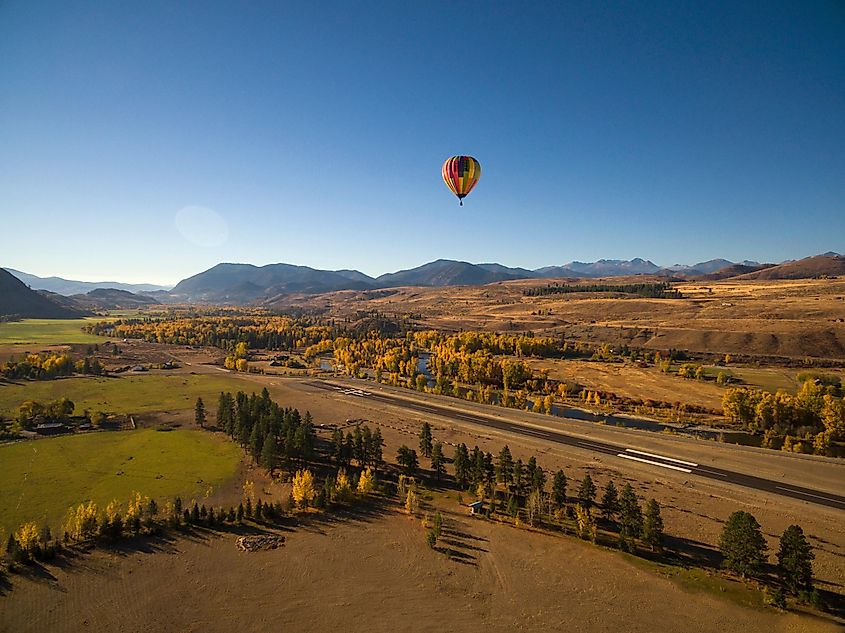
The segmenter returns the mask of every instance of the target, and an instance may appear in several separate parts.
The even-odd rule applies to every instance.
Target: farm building
[[[46,422],[37,424],[35,428],[35,432],[42,435],[50,435],[64,433],[67,429],[64,423],[58,422]]]

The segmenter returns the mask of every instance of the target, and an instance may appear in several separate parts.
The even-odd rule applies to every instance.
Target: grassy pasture
[[[219,391],[255,390],[255,385],[249,384],[221,372],[220,376],[204,374],[164,374],[122,375],[118,377],[76,377],[46,381],[24,381],[13,383],[0,383],[0,414],[13,415],[23,401],[32,400],[43,402],[65,397],[74,402],[77,414],[85,410],[118,413],[138,413],[192,409],[198,396],[203,398],[207,410],[213,412]]]
[[[101,318],[82,318],[80,319],[26,319],[14,322],[0,323],[0,344],[41,344],[45,345],[56,344],[85,343],[102,343],[104,338],[82,332],[82,327],[86,324],[106,319]]]
[[[101,507],[115,499],[124,503],[134,491],[165,501],[179,494],[187,502],[193,498],[202,499],[234,476],[241,454],[241,448],[221,437],[199,431],[179,430],[164,432],[147,429],[138,431],[92,433],[16,443],[0,446],[0,526],[7,534],[23,522],[30,521],[50,525],[54,532],[60,528],[69,507],[90,499]]]

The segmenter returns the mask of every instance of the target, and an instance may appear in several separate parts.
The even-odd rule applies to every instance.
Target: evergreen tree
[[[232,397],[230,393],[221,392],[218,399],[217,417],[217,425],[221,428],[225,430],[225,432],[231,436],[233,433],[233,406]]]
[[[730,515],[724,525],[719,544],[719,548],[724,558],[723,565],[727,568],[743,576],[756,574],[760,571],[766,558],[767,545],[759,524],[754,516],[744,511],[736,511]]]
[[[192,507],[190,516],[191,522],[195,524],[199,522],[200,513],[198,504],[195,501]]]
[[[330,443],[331,455],[339,465],[349,465],[345,461],[345,444],[343,431],[339,429],[334,429]]]
[[[468,450],[465,444],[461,443],[456,447],[453,459],[453,463],[455,474],[455,478],[459,486],[465,489],[469,482],[469,457]]]
[[[443,453],[443,443],[438,441],[433,444],[430,458],[431,460],[431,467],[435,474],[435,477],[438,483],[445,474],[445,459]]]
[[[470,459],[471,463],[470,468],[470,475],[471,485],[474,487],[483,482],[485,475],[485,457],[483,452],[476,445],[472,451]]]
[[[265,436],[261,452],[261,457],[260,462],[262,467],[266,468],[272,474],[275,466],[276,454],[276,442],[275,437],[269,433]]]
[[[777,558],[778,562],[777,567],[778,574],[785,588],[794,594],[800,591],[808,591],[812,589],[812,563],[814,556],[811,546],[807,540],[801,527],[797,525],[791,525],[781,534]]]
[[[252,429],[249,441],[249,451],[251,455],[256,462],[260,461],[260,455],[263,442],[263,438],[260,432],[259,425],[256,424]]]
[[[420,439],[419,443],[421,454],[427,458],[431,457],[433,446],[432,434],[430,425],[428,422],[424,422],[421,426],[419,436]]]
[[[201,397],[197,397],[195,408],[195,421],[198,426],[203,427],[206,421],[206,416],[204,404]]]
[[[513,465],[512,482],[513,480],[513,490],[517,497],[523,496],[525,484],[525,472],[522,460],[517,458]]]
[[[483,477],[486,484],[491,490],[494,487],[495,483],[495,470],[494,459],[491,453],[489,452],[482,455],[482,465]]]
[[[659,503],[654,499],[650,499],[646,505],[645,514],[643,521],[642,534],[642,538],[645,543],[650,546],[653,551],[662,549],[664,534],[664,526]]]
[[[253,516],[253,506],[251,500],[251,498],[247,497],[246,502],[245,508],[245,512],[247,517],[252,518]]]
[[[508,445],[505,445],[500,451],[496,467],[496,475],[497,481],[507,487],[510,485],[513,479],[513,460]]]
[[[633,546],[632,539],[637,539],[642,535],[643,523],[642,511],[638,499],[631,486],[626,483],[622,490],[619,501],[620,529],[620,536],[623,546],[627,549],[632,549]]]
[[[546,480],[546,476],[542,467],[536,466],[529,480],[529,485],[531,490],[540,493],[544,491]]]
[[[613,520],[619,510],[619,502],[617,490],[612,480],[607,483],[605,487],[601,503],[602,507],[602,516],[609,521]]]
[[[597,492],[596,487],[589,474],[585,474],[584,478],[583,478],[578,491],[578,500],[580,505],[587,509],[591,508],[594,503]]]
[[[535,473],[537,469],[537,464],[536,457],[532,455],[529,459],[526,465],[525,470],[525,477],[527,482],[530,488],[532,481],[533,483]]]
[[[243,521],[245,513],[245,511],[243,503],[241,502],[237,508],[236,519],[239,523]]]
[[[372,434],[372,438],[368,461],[373,466],[377,468],[381,466],[383,462],[383,447],[384,443],[382,433],[378,427]]]
[[[567,478],[563,470],[558,470],[554,475],[552,487],[552,498],[554,503],[558,508],[562,508],[565,504],[567,499]]]
[[[419,466],[416,452],[405,445],[403,445],[398,449],[397,456],[397,461],[405,470],[407,475],[413,475]]]

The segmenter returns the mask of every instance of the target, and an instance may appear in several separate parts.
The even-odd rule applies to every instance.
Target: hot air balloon
[[[460,206],[462,206],[462,199],[467,196],[477,183],[481,173],[481,167],[479,162],[471,156],[454,156],[447,159],[444,163],[442,169],[442,176],[444,181],[449,188],[460,200]]]

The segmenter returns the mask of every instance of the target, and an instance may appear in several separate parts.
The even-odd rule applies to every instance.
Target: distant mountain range
[[[170,291],[148,284],[115,284],[120,287],[105,291],[99,287],[86,293],[71,292],[71,303],[63,302],[66,306],[81,309],[110,309],[179,302],[200,302],[238,304],[266,301],[289,294],[315,294],[345,290],[365,290],[403,286],[435,286],[480,285],[503,281],[526,279],[569,279],[640,276],[651,276],[678,280],[685,279],[714,280],[730,278],[751,279],[781,279],[845,275],[845,258],[835,253],[825,254],[777,265],[750,261],[734,262],[724,259],[714,259],[690,265],[677,264],[666,269],[641,258],[626,260],[603,259],[595,262],[573,262],[532,270],[493,263],[474,264],[467,262],[441,259],[410,269],[384,274],[374,278],[354,269],[324,270],[282,263],[259,266],[249,264],[223,263],[181,281]],[[44,279],[7,269],[23,281],[35,279],[41,287],[49,282],[55,287],[74,289],[91,282],[77,282],[55,278]],[[126,288],[140,288],[134,295]]]
[[[4,269],[22,281],[33,290],[45,290],[67,296],[87,293],[95,289],[104,288],[123,290],[134,293],[162,290],[169,290],[170,287],[150,284],[132,284],[109,281],[99,282],[89,282],[69,280],[58,277],[41,277],[9,268]]]

